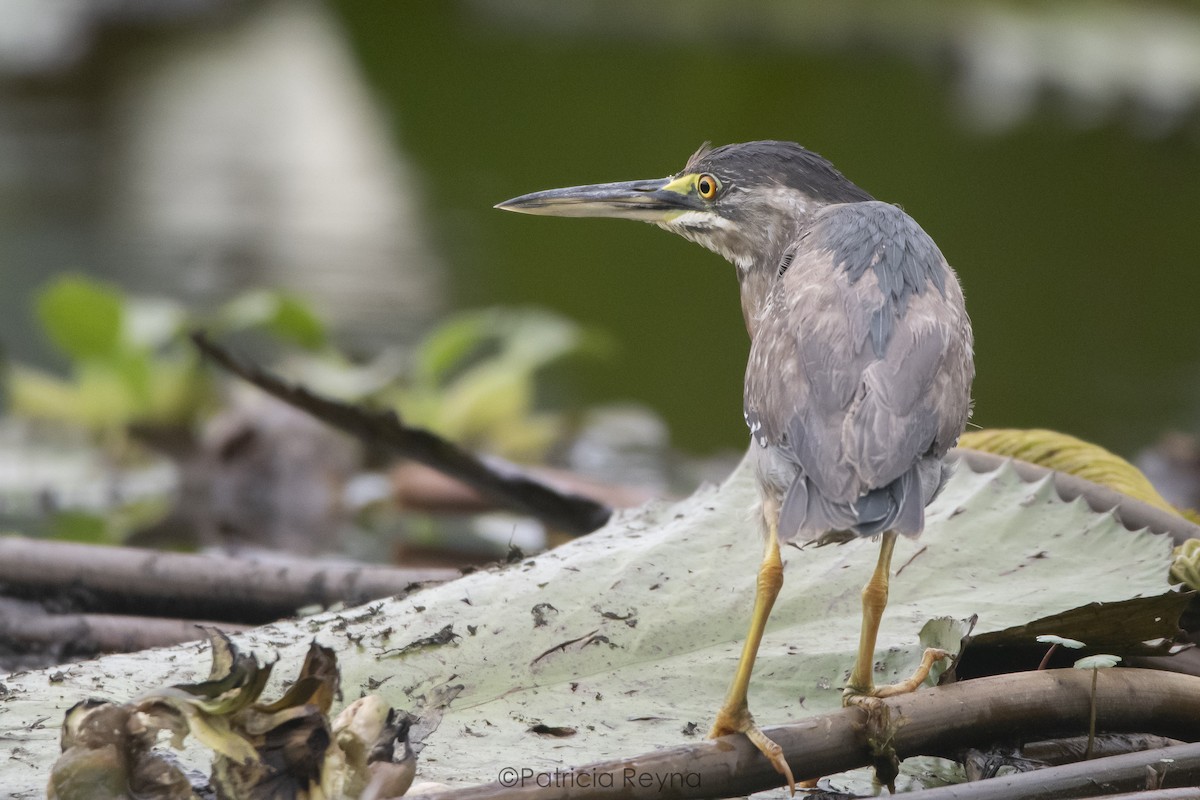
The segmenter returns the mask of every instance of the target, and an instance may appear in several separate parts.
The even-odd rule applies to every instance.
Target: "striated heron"
[[[701,148],[678,174],[666,178],[591,185],[537,192],[501,203],[496,208],[539,215],[624,218],[650,222],[720,254],[735,266],[740,285],[742,312],[752,342],[745,380],[744,414],[751,433],[765,542],[750,630],[729,692],[710,734],[745,733],[795,790],[791,771],[779,747],[761,732],[747,708],[747,688],[765,625],[782,582],[781,542],[858,536],[882,538],[878,564],[862,592],[863,617],[858,654],[844,693],[844,703],[915,690],[944,651],[927,650],[916,674],[899,685],[875,687],[872,674],[876,637],[887,598],[891,558],[897,535],[921,533],[925,508],[946,482],[950,468],[943,458],[963,430],[968,416],[973,375],[972,332],[957,278],[930,237],[900,207],[877,201],[842,175],[824,158],[792,142],[765,141]]]

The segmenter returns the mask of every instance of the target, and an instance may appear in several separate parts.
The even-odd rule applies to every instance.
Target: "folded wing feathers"
[[[746,413],[757,424],[756,436],[796,466],[796,478],[786,490],[780,522],[781,533],[852,529],[865,536],[887,529],[916,533],[923,527],[923,507],[944,480],[940,459],[965,421],[966,397],[939,405],[938,390],[964,394],[970,386],[969,333],[957,284],[947,291],[952,274],[933,242],[911,219],[894,206],[873,202],[828,207],[818,218],[771,299],[787,310],[777,317],[791,327],[786,331],[760,330],[752,347],[751,370],[747,377]],[[759,364],[787,364],[792,369],[754,370],[756,356]],[[967,335],[965,360],[960,337]]]

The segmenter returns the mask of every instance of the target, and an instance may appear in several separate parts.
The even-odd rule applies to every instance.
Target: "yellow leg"
[[[776,528],[777,510],[769,507],[763,510],[768,522],[767,541],[763,559],[759,570],[755,603],[749,630],[734,677],[725,701],[709,734],[710,738],[735,733],[744,733],[751,741],[786,779],[791,792],[795,794],[795,783],[790,769],[779,746],[763,734],[754,721],[748,709],[747,693],[752,672],[767,620],[782,584],[783,568]]]
[[[862,591],[863,616],[857,658],[843,696],[844,705],[852,704],[859,697],[887,697],[914,691],[925,679],[935,662],[949,655],[943,650],[930,648],[925,651],[921,664],[910,678],[898,684],[875,687],[873,681],[874,654],[877,636],[882,616],[887,604],[891,561],[897,537],[897,533],[889,531],[883,534],[879,558],[874,572]]]

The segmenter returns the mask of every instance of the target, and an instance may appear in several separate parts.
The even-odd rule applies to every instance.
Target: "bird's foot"
[[[724,707],[720,710],[712,728],[709,733],[709,738],[715,738],[726,735],[738,733],[744,734],[786,780],[790,793],[795,794],[796,784],[789,766],[784,757],[782,748],[763,733],[754,721],[747,707],[744,705],[739,708]]]
[[[924,652],[920,665],[908,679],[899,683],[882,686],[857,687],[852,685],[846,687],[843,692],[843,706],[865,705],[876,699],[880,699],[913,692],[925,681],[933,665],[939,661],[951,657],[947,651],[936,648],[928,648]]]

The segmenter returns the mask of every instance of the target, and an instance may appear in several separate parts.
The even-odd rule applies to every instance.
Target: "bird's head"
[[[556,216],[625,218],[650,222],[716,252],[735,264],[743,275],[757,267],[774,269],[784,249],[795,237],[814,211],[827,204],[870,200],[871,196],[845,178],[826,159],[791,142],[759,141],[711,148],[706,144],[690,158],[682,171],[668,178],[587,185],[532,193],[500,203],[496,208],[523,213]]]

